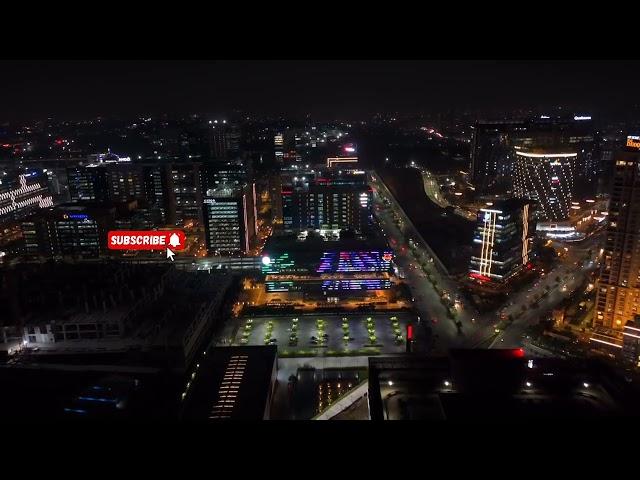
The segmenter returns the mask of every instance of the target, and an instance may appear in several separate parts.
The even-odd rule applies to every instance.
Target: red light
[[[413,326],[410,324],[408,324],[407,327],[407,340],[413,340]]]
[[[481,282],[485,281],[489,281],[490,279],[489,277],[476,273],[471,273],[470,272],[469,277],[482,281]]]
[[[525,353],[523,349],[521,348],[517,348],[519,349],[515,349],[513,352],[514,357],[521,358],[525,357]]]

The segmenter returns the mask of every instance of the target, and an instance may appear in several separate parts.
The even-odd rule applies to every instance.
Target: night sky
[[[621,113],[638,104],[637,82],[640,74],[640,62],[623,61],[379,61],[265,61],[78,61],[4,61],[0,80],[0,121],[24,120],[51,117],[76,119],[98,115],[130,115],[150,113],[219,113],[239,109],[251,112],[300,116],[309,113],[320,118],[356,117],[378,112],[425,113],[452,110],[481,109],[549,108],[559,105],[589,112]]]

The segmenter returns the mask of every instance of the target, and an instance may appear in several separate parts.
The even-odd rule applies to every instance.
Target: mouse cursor
[[[169,259],[171,259],[171,261],[174,261],[174,258],[175,254],[171,249],[167,248],[166,254],[166,258]]]

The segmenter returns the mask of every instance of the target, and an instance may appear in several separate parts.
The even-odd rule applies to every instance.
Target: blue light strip
[[[87,414],[87,411],[82,409],[76,409],[68,408],[64,408],[64,411],[68,413],[74,413],[83,414]]]
[[[110,399],[98,397],[93,397],[79,396],[78,398],[79,400],[88,401],[98,402],[107,403],[117,403],[119,399]]]

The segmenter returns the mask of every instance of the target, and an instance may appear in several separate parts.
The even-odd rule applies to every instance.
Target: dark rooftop
[[[452,350],[449,357],[410,357],[369,358],[369,391],[370,413],[373,420],[394,419],[456,420],[507,419],[511,420],[598,417],[605,418],[637,415],[633,404],[639,393],[619,375],[598,363],[544,358],[526,359],[522,350]]]
[[[275,373],[277,346],[242,346],[240,347],[216,347],[209,350],[205,359],[201,362],[191,386],[185,397],[183,416],[184,420],[197,422],[228,419],[235,420],[259,420],[268,419],[270,400],[273,386],[272,378]]]

